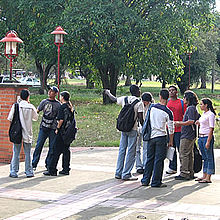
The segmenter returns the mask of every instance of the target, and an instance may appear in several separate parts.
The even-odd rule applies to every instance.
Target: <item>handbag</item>
[[[16,103],[14,105],[14,114],[13,119],[10,125],[9,132],[9,136],[10,142],[14,143],[15,144],[21,144],[22,140],[22,128],[19,115],[19,105],[20,104]]]
[[[194,143],[194,172],[197,173],[201,171],[202,169],[202,156],[198,148],[197,147],[196,143]]]

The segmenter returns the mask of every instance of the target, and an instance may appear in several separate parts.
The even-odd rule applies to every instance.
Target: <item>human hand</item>
[[[206,143],[205,148],[208,150],[210,146],[210,143]]]
[[[110,90],[109,89],[105,89],[104,92],[107,96],[108,95],[110,94]]]
[[[195,123],[195,125],[198,125],[199,127],[200,123],[198,119]]]
[[[174,125],[177,127],[181,126],[179,121],[174,121]]]

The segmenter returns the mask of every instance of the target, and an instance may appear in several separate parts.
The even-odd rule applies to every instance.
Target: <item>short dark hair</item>
[[[138,86],[136,85],[131,85],[130,88],[130,93],[134,96],[136,96],[140,90]]]
[[[153,97],[151,93],[149,92],[144,92],[141,97],[142,100],[144,101],[153,102]]]
[[[26,90],[21,90],[20,94],[20,98],[23,100],[27,100],[27,99],[30,95],[30,94],[29,90],[25,89]]]
[[[65,101],[69,101],[70,99],[70,93],[67,91],[63,91],[63,93],[62,91],[60,95],[63,97]]]
[[[169,96],[169,92],[168,89],[164,88],[160,91],[160,96],[163,98],[161,99],[168,100]]]
[[[197,96],[193,91],[189,90],[188,90],[184,92],[184,99],[185,97],[188,103],[188,106],[194,105],[195,107],[197,105],[199,101],[198,102],[198,97]]]
[[[177,91],[178,90],[176,86],[175,85],[171,85],[171,87],[170,85],[168,89],[173,88]]]

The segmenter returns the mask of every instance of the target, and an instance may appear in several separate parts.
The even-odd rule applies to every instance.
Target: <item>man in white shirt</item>
[[[19,107],[19,115],[22,127],[22,137],[24,150],[25,156],[25,173],[27,177],[32,177],[34,176],[33,169],[31,163],[31,146],[33,137],[32,126],[32,120],[35,121],[38,119],[38,116],[36,108],[31,104],[29,102],[30,92],[27,90],[22,90],[20,94],[21,102],[20,100]],[[17,178],[18,177],[19,165],[19,157],[22,144],[22,143],[20,144],[13,144],[13,155],[10,166],[10,174],[9,176],[13,178]],[[15,109],[15,105],[13,105],[10,111],[8,116],[8,120],[11,122],[13,119]]]
[[[118,156],[117,165],[115,176],[116,179],[131,180],[137,180],[138,178],[132,176],[131,173],[132,170],[135,162],[135,158],[137,142],[137,132],[138,126],[137,119],[139,120],[142,125],[143,123],[143,103],[140,101],[134,105],[135,118],[134,119],[135,122],[133,127],[131,131],[127,132],[121,132],[121,136]],[[135,85],[131,85],[130,89],[131,95],[132,96],[127,96],[127,100],[129,104],[130,104],[136,100],[140,97],[140,91],[139,87]],[[109,96],[109,97],[113,102],[117,102],[117,104],[122,105],[122,108],[125,104],[125,100],[126,96],[124,96],[117,98],[111,94],[109,90],[105,90],[105,94]],[[126,151],[127,149],[127,153],[126,155]],[[126,156],[126,161],[125,159]]]

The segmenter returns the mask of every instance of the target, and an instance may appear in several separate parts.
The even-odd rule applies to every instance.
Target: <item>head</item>
[[[51,86],[48,92],[48,97],[53,100],[55,99],[59,91],[57,87],[56,86],[52,86],[52,88]]]
[[[131,85],[130,88],[130,92],[132,96],[140,97],[141,92],[140,94],[140,88],[136,85]]]
[[[200,103],[200,106],[201,110],[206,111],[211,110],[216,116],[216,113],[213,106],[212,101],[208,98],[203,98]]]
[[[27,89],[23,90],[20,92],[20,98],[23,100],[29,101],[30,94],[29,90],[25,90]]]
[[[177,98],[177,92],[178,94],[177,87],[173,85],[171,85],[168,89],[169,93],[169,97],[172,98]]]
[[[165,88],[161,90],[159,95],[160,99],[160,101],[165,100],[163,101],[167,101],[169,97],[169,93],[168,89],[165,89]]]
[[[64,91],[60,94],[60,98],[61,102],[69,102],[70,100],[70,93],[68,91]]]
[[[190,90],[188,90],[184,92],[184,99],[183,97],[184,104],[187,104],[187,106],[191,106],[192,105],[196,106],[198,103],[198,98],[196,94],[192,91]]]
[[[144,92],[141,97],[142,101],[145,107],[146,106],[150,104],[150,103],[154,102],[152,94],[149,92]]]

